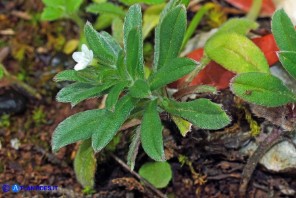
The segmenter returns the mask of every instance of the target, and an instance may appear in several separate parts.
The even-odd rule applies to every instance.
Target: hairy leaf
[[[141,29],[137,28],[133,29],[129,32],[127,41],[126,46],[126,62],[127,70],[129,74],[134,80],[139,79],[144,79],[144,73],[143,54],[143,42],[142,38]]]
[[[89,139],[84,141],[83,141],[81,145],[80,145],[74,160],[74,169],[76,177],[80,184],[85,188],[90,187],[88,188],[93,188],[94,186],[94,179],[96,167],[96,159],[94,153],[94,152],[91,146],[91,140]]]
[[[272,31],[275,38],[277,44],[280,49],[280,50],[287,51],[296,51],[296,34],[293,23],[292,23],[290,19],[283,9],[279,9],[281,10],[276,11],[272,18]]]
[[[145,111],[144,114],[141,126],[141,140],[142,146],[144,150],[148,155],[148,156],[156,161],[164,161],[165,159],[164,153],[164,149],[162,137],[162,129],[163,129],[159,115],[157,111],[157,100],[153,100],[155,101],[150,102]]]
[[[251,41],[247,38],[241,35],[234,33],[226,33],[224,34],[218,35],[214,37],[207,42],[205,47],[205,51],[208,57],[221,65],[228,70],[236,73],[253,72],[262,72],[269,73],[269,66],[261,50]]]
[[[92,136],[92,145],[93,149],[97,152],[104,148],[112,139],[121,126],[126,120],[130,114],[130,113],[134,108],[136,101],[133,99],[128,95],[126,95],[120,100],[118,102],[115,107],[115,111],[106,113],[104,118],[100,119],[100,124],[95,131]]]
[[[125,88],[128,84],[127,82],[121,82],[111,88],[106,101],[106,108],[111,111],[114,111],[115,106],[121,93]]]
[[[230,119],[221,107],[221,105],[216,104],[207,99],[198,99],[193,101],[187,102],[177,102],[172,100],[166,99],[163,102],[163,106],[165,110],[173,115],[182,117],[190,122],[194,125],[200,128],[207,129],[219,129],[224,127],[230,123]]]
[[[62,89],[58,92],[57,97],[56,96],[57,101],[66,103],[70,102],[72,106],[74,106],[80,102],[84,100],[89,98],[98,97],[102,95],[102,92],[111,87],[115,82],[106,83],[101,85],[95,85],[88,83],[84,83],[76,82]]]
[[[87,111],[81,112],[71,116],[66,119],[59,124],[55,130],[52,137],[52,150],[56,152],[57,151],[61,148],[69,144],[71,144],[81,140],[85,140],[91,137],[93,132],[96,132],[98,127],[101,123],[101,119],[105,117],[106,110],[89,110]]]
[[[114,66],[116,62],[116,58],[117,56],[116,52],[114,49],[114,40],[109,38],[111,38],[111,36],[107,36],[107,33],[99,34],[92,26],[89,22],[87,22],[84,28],[84,34],[85,32],[86,39],[90,48],[94,53],[94,56],[99,59],[99,62],[104,65],[107,65]]]
[[[143,3],[151,5],[156,4],[164,3],[166,1],[164,0],[120,0],[121,2],[127,5],[131,5],[137,3]]]
[[[135,133],[134,135],[133,133],[132,141],[129,147],[129,149],[127,159],[127,163],[131,170],[134,170],[135,163],[136,157],[138,153],[139,145],[140,147],[141,137],[141,132],[140,127],[138,127]]]
[[[159,88],[164,86],[179,79],[192,71],[196,68],[197,64],[194,60],[187,58],[177,58],[173,59],[164,66],[157,71],[154,75],[153,74],[149,80],[150,82],[150,87],[152,91]]]
[[[186,29],[186,10],[183,5],[179,5],[167,13],[159,25],[156,30],[155,45],[154,70],[159,69],[165,65],[170,61],[178,56],[180,52],[182,44]]]
[[[279,52],[279,56],[280,60],[284,67],[293,78],[296,79],[296,50],[295,52],[283,51],[281,52]]]
[[[145,80],[139,80],[135,81],[135,82],[131,88],[130,86],[129,92],[132,97],[137,98],[144,98],[148,97],[151,93],[149,86]]]
[[[273,107],[280,106],[286,104],[290,102],[296,102],[295,96],[287,87],[283,85],[282,81],[275,77],[269,74],[256,72],[252,72],[250,73],[243,73],[239,75],[232,79],[231,86],[232,91],[238,96],[247,101],[256,104],[269,107]]]

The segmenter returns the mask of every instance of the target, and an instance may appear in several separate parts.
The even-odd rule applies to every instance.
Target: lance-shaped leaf
[[[116,60],[117,54],[115,53],[114,46],[114,41],[109,37],[111,36],[107,36],[107,33],[101,34],[96,31],[88,21],[84,27],[84,31],[87,42],[90,48],[93,52],[95,57],[98,58],[98,59],[100,63],[105,65],[114,66],[116,62]]]
[[[162,11],[160,15],[159,23],[155,29],[155,42],[154,51],[154,55],[153,68],[155,72],[157,69],[159,59],[160,47],[160,31],[162,24],[163,21],[167,14],[173,9],[181,3],[181,1],[179,0],[172,0],[168,2],[165,7]]]
[[[81,145],[80,145],[74,160],[74,169],[76,177],[79,182],[82,186],[86,188],[86,187],[93,188],[94,186],[94,179],[96,167],[96,160],[93,149],[92,150],[91,144],[91,140],[89,139],[84,141],[83,141]]]
[[[54,81],[58,82],[65,81],[72,81],[83,82],[88,83],[86,82],[92,83],[96,81],[100,75],[98,74],[97,74],[96,70],[93,69],[95,68],[87,67],[86,69],[78,71],[74,70],[65,70],[60,72],[54,77]]]
[[[130,76],[135,80],[140,79],[144,79],[144,73],[143,54],[143,42],[142,38],[141,29],[137,28],[134,28],[129,32],[126,45],[126,64],[127,70]]]
[[[135,81],[135,82],[131,88],[130,86],[129,92],[132,97],[137,98],[147,98],[150,94],[151,96],[151,92],[149,86],[145,80],[139,80]]]
[[[57,101],[67,103],[69,102],[73,106],[84,100],[89,98],[98,97],[102,95],[102,92],[111,87],[116,82],[111,82],[100,85],[95,85],[88,83],[84,83],[76,82],[62,89],[58,92],[57,97],[56,96]]]
[[[292,23],[290,19],[283,9],[276,11],[272,18],[272,31],[275,38],[277,44],[280,49],[284,51],[296,51],[296,34],[293,23]]]
[[[143,52],[143,48],[142,25],[142,16],[141,9],[140,5],[137,4],[130,7],[126,15],[124,23],[124,46],[126,54],[126,64],[127,70],[129,74],[134,80],[139,79],[144,79],[144,73]]]
[[[170,11],[166,13],[163,19],[156,29],[155,45],[154,64],[154,69],[155,71],[165,65],[170,61],[178,56],[180,52],[185,33],[186,29],[186,9],[183,5],[179,5]]]
[[[105,117],[99,120],[100,124],[95,131],[92,136],[92,145],[93,149],[97,152],[104,148],[112,139],[121,126],[126,120],[130,114],[137,102],[128,95],[126,95],[120,100],[118,102],[115,107],[115,111],[106,113]]]
[[[157,161],[163,161],[165,160],[163,144],[162,135],[162,129],[163,129],[159,115],[157,111],[157,100],[153,100],[155,101],[150,102],[145,111],[144,114],[141,126],[141,140],[142,146],[144,150],[148,155],[151,158]]]
[[[278,53],[279,57],[279,58],[284,67],[293,78],[296,79],[296,51],[294,52],[286,51],[282,51]]]
[[[224,33],[226,34],[221,34],[214,37],[207,42],[205,47],[205,51],[208,57],[221,65],[228,70],[236,73],[255,72],[262,72],[269,73],[269,66],[262,51],[251,41],[247,38],[241,35],[234,33]]]
[[[256,72],[252,72],[250,73],[244,73],[239,75],[232,79],[231,86],[232,91],[238,96],[247,101],[256,104],[269,107],[273,107],[280,106],[286,104],[290,102],[296,102],[295,96],[287,87],[283,85],[282,81],[275,77],[269,74]]]
[[[125,88],[128,84],[127,82],[121,82],[111,88],[106,101],[106,108],[111,111],[114,111],[115,106],[121,93]]]
[[[71,144],[81,140],[85,140],[91,137],[93,132],[96,132],[98,127],[101,123],[101,119],[105,117],[106,110],[90,110],[82,112],[81,112],[71,116],[66,119],[59,124],[55,130],[53,134],[52,141],[52,150],[56,152],[57,151],[61,148],[69,144]]]
[[[207,99],[198,99],[193,101],[187,102],[177,102],[172,100],[166,99],[162,103],[165,110],[173,115],[182,117],[190,122],[194,125],[200,128],[207,129],[219,129],[224,127],[230,123],[230,119],[222,108],[221,105],[214,103]]]
[[[150,87],[152,91],[156,89],[160,88],[166,85],[179,79],[192,71],[196,68],[197,64],[194,60],[187,58],[177,58],[173,59],[164,66],[157,71],[154,75],[153,74],[149,80],[150,82]]]
[[[127,159],[127,163],[131,170],[134,170],[135,163],[136,157],[138,153],[139,145],[140,147],[141,137],[141,131],[140,127],[138,127],[135,133],[134,135],[133,133],[132,141],[129,147],[129,149]]]

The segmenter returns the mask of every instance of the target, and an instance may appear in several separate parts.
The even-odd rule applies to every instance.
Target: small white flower
[[[88,48],[84,43],[82,46],[82,52],[74,52],[72,56],[72,57],[77,63],[74,68],[76,71],[85,69],[92,61],[93,59],[93,51],[89,49]]]
[[[20,145],[20,141],[16,138],[10,140],[11,146],[13,148],[17,150],[19,149]]]

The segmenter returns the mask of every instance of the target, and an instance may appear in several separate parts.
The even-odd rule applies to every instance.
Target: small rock
[[[16,138],[10,140],[11,146],[13,148],[16,150],[18,150],[20,146],[20,141]]]
[[[21,94],[17,92],[12,89],[4,90],[3,87],[0,91],[0,115],[7,114],[13,114],[20,113],[24,111],[26,107],[27,99]]]

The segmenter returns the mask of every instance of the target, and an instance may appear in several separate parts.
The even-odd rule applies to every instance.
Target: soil
[[[98,160],[95,178],[95,192],[91,195],[83,194],[83,188],[76,179],[73,167],[73,161],[79,144],[74,144],[61,149],[57,154],[51,151],[51,136],[57,124],[72,114],[85,110],[97,108],[100,104],[100,99],[93,99],[85,101],[73,108],[69,104],[55,103],[55,96],[58,90],[66,84],[52,82],[53,76],[58,72],[74,65],[70,55],[62,53],[62,47],[67,40],[79,38],[79,31],[73,22],[65,20],[53,22],[41,22],[37,20],[27,20],[36,17],[42,10],[43,6],[40,0],[2,0],[0,4],[0,30],[13,29],[14,34],[2,34],[0,38],[0,59],[10,73],[34,88],[42,97],[39,99],[18,86],[4,80],[0,81],[0,103],[18,101],[16,106],[1,108],[2,112],[9,113],[9,118],[1,117],[0,128],[0,185],[6,184],[39,185],[51,185],[59,187],[59,191],[51,194],[40,192],[28,191],[23,194],[0,193],[0,197],[113,197],[159,197],[154,189],[142,184],[136,176],[125,168],[126,155],[130,141],[128,137],[131,133],[132,127],[118,133],[124,133],[113,154],[104,151],[96,155]],[[245,112],[252,112],[250,106],[236,98],[227,88],[216,95],[206,94],[195,96],[208,98],[215,102],[222,103],[224,108],[233,120],[231,124],[225,128],[218,131],[201,130],[195,127],[184,139],[168,115],[163,115],[165,152],[173,171],[173,178],[168,187],[157,191],[170,197],[239,197],[240,184],[243,178],[242,173],[249,157],[240,153],[239,149],[255,139],[246,134],[250,129],[249,123],[245,118]],[[295,193],[290,193],[292,189],[296,190],[296,173],[272,173],[266,170],[261,166],[257,166],[247,187],[247,197],[296,197]],[[140,148],[136,163],[135,171],[136,173],[144,162],[151,161]],[[261,19],[260,35],[270,32],[270,18]],[[251,114],[253,119],[262,126],[273,125],[270,121]],[[10,141],[15,137],[21,142],[18,150],[12,147]],[[210,29],[207,21],[203,20],[201,29]],[[235,9],[223,1],[215,1],[227,8]],[[5,56],[3,49],[8,46],[10,52]],[[95,16],[84,14],[85,19],[91,19]],[[191,16],[195,11],[195,5],[191,9]],[[183,165],[179,157],[183,157]],[[233,11],[229,16],[235,15]]]

